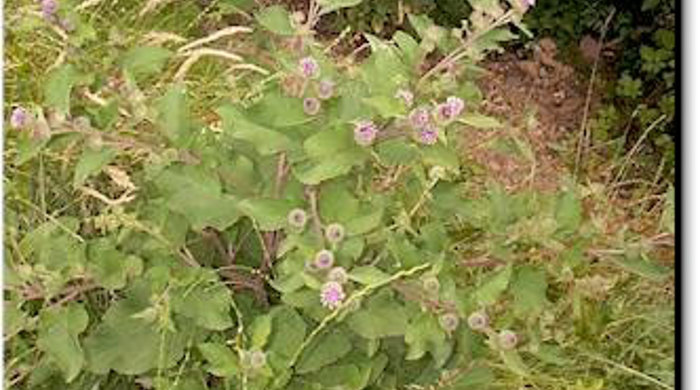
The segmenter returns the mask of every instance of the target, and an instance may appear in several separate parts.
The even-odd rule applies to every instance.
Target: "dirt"
[[[557,45],[550,39],[542,39],[531,53],[524,60],[516,54],[507,54],[481,66],[489,72],[477,82],[485,98],[481,108],[482,113],[498,118],[505,125],[501,130],[489,131],[468,129],[466,133],[465,152],[470,159],[488,171],[488,176],[494,178],[511,191],[526,186],[540,190],[555,190],[566,166],[552,146],[578,133],[584,109],[586,96],[586,86],[579,81],[572,67],[557,60]],[[514,139],[530,148],[531,156],[526,153],[513,153],[497,147],[497,142],[504,139]]]

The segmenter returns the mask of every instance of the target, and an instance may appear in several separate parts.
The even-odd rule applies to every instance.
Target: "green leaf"
[[[483,366],[475,367],[465,374],[460,376],[448,389],[451,390],[463,390],[478,389],[486,387],[494,381],[494,374],[490,368]]]
[[[413,66],[417,60],[417,56],[419,53],[419,46],[417,42],[408,34],[398,29],[392,38],[403,54],[404,60],[409,66]]]
[[[276,91],[271,91],[266,93],[258,103],[246,111],[250,119],[263,125],[270,126],[274,128],[283,128],[300,125],[314,119],[306,114],[303,109],[302,100],[298,98],[285,96],[280,92]]]
[[[388,165],[406,165],[414,161],[419,155],[418,149],[414,144],[408,143],[400,139],[392,139],[380,143],[376,148],[377,154],[382,163]]]
[[[324,184],[321,188],[318,201],[319,205],[319,213],[323,222],[328,223],[340,222],[345,223],[357,215],[359,208],[359,202],[347,188],[343,183],[332,182]]]
[[[200,351],[208,364],[206,371],[215,376],[227,378],[233,378],[239,371],[239,366],[237,358],[231,348],[221,344],[213,343],[202,343],[198,345],[199,352]]]
[[[230,313],[232,303],[231,292],[219,279],[216,273],[212,270],[190,268],[184,272],[193,279],[191,284],[174,289],[171,298],[173,311],[191,319],[199,326],[206,329],[220,331],[230,328],[233,324]]]
[[[45,105],[54,108],[62,113],[67,114],[70,109],[70,97],[73,87],[84,79],[72,64],[65,64],[54,70],[49,74],[44,86],[44,101]]]
[[[648,279],[656,281],[662,281],[672,274],[672,270],[668,268],[647,259],[643,256],[626,256],[622,257],[613,257],[611,258],[614,263],[623,269],[627,271]]]
[[[438,165],[450,170],[455,170],[459,169],[459,157],[453,149],[440,144],[430,146],[421,149],[422,160],[426,165],[431,166]]]
[[[419,359],[425,355],[429,351],[435,360],[435,366],[439,368],[446,362],[452,350],[452,346],[439,324],[437,319],[429,313],[420,313],[414,317],[408,326],[404,338],[408,348],[406,355],[406,360],[415,360]]]
[[[557,202],[555,213],[555,218],[557,222],[559,231],[563,234],[570,234],[575,232],[579,227],[582,217],[582,211],[579,199],[573,191],[567,191],[560,196]]]
[[[360,151],[361,149],[355,144],[352,133],[345,127],[340,126],[323,130],[306,139],[303,144],[304,150],[307,156],[313,159],[317,159],[332,158],[338,154],[349,151]]]
[[[514,280],[510,288],[514,298],[514,310],[516,315],[523,317],[539,314],[543,310],[544,306],[547,302],[546,294],[547,284],[545,271],[531,266],[523,266],[517,270]]]
[[[63,373],[67,383],[75,379],[82,369],[85,360],[83,351],[78,336],[87,328],[89,317],[82,305],[75,303],[71,303],[66,306],[44,310],[40,316],[37,343],[37,347],[59,366]]]
[[[85,148],[75,167],[73,183],[74,187],[80,187],[88,177],[101,171],[102,168],[110,162],[117,155],[117,151],[111,148],[101,148],[100,150],[96,150],[89,148]]]
[[[361,373],[357,366],[352,364],[345,364],[341,365],[336,365],[327,367],[317,373],[309,379],[319,384],[325,389],[363,389],[361,385],[363,380]]]
[[[391,118],[404,116],[406,112],[405,106],[398,98],[383,96],[374,96],[362,99],[364,103],[376,111],[378,115],[384,118]]]
[[[100,287],[110,290],[122,289],[126,284],[128,276],[138,276],[141,272],[143,265],[141,259],[132,255],[127,255],[117,250],[109,240],[105,239],[99,239],[90,243],[88,250],[88,269],[95,280]]]
[[[479,304],[484,305],[490,305],[495,303],[499,297],[507,288],[512,274],[512,266],[509,264],[504,268],[490,275],[478,288],[474,293],[474,297]]]
[[[255,17],[260,24],[268,30],[276,34],[283,35],[294,35],[295,31],[291,23],[290,15],[284,7],[280,5],[274,5],[261,10]]]
[[[162,363],[164,369],[173,366],[183,355],[185,343],[184,334],[159,331],[155,324],[134,316],[149,307],[149,290],[145,288],[144,281],[133,288],[126,299],[113,303],[106,312],[101,322],[93,332],[85,339],[84,344],[89,369],[96,373],[106,374],[110,369],[125,375],[139,375],[157,367]]]
[[[370,339],[375,339],[384,337],[401,336],[405,333],[408,322],[408,316],[402,304],[397,301],[388,293],[381,293],[369,299],[362,309],[352,313],[346,319],[349,328],[361,336]]]
[[[238,208],[239,200],[231,195],[221,193],[221,187],[217,177],[213,175],[202,167],[196,166],[173,166],[163,171],[155,180],[157,186],[164,194],[167,201],[166,206],[172,211],[186,217],[194,229],[202,229],[208,226],[214,227],[220,230],[224,230],[238,220],[241,215]]]
[[[172,85],[168,90],[164,96],[157,101],[158,117],[158,124],[165,135],[174,145],[182,147],[187,146],[194,135],[185,90],[182,86]]]
[[[346,230],[349,235],[353,236],[365,234],[369,232],[378,227],[381,223],[383,215],[383,209],[377,209],[371,213],[354,218],[347,222],[346,226]]]
[[[254,146],[261,155],[269,155],[288,150],[292,147],[292,141],[285,135],[280,132],[272,130],[254,123],[248,120],[243,113],[231,105],[224,105],[216,111],[222,119],[224,132],[235,140],[240,140],[245,141]]]
[[[517,350],[509,350],[505,351],[500,351],[501,357],[506,366],[509,369],[516,374],[521,376],[525,376],[529,375],[529,371],[519,354]]]
[[[500,128],[504,126],[498,121],[494,118],[477,113],[465,113],[458,118],[458,122],[468,125],[473,127],[486,129],[495,128]]]
[[[132,75],[138,80],[140,80],[148,76],[159,73],[167,62],[172,56],[172,52],[166,48],[151,46],[137,46],[128,50],[124,55],[122,66]]]
[[[272,319],[272,325],[267,345],[268,351],[273,352],[285,361],[289,361],[303,342],[306,335],[307,326],[304,320],[293,308],[286,306],[278,306],[270,312]]]
[[[260,315],[255,318],[250,326],[250,332],[251,336],[250,339],[251,349],[263,349],[267,341],[272,329],[272,316],[268,314]]]
[[[369,285],[376,285],[381,284],[387,281],[391,276],[373,266],[363,266],[359,267],[356,267],[351,270],[348,275],[349,279],[362,284]]]
[[[302,374],[316,371],[323,367],[333,363],[344,356],[352,350],[352,346],[350,341],[347,336],[337,331],[329,331],[315,338],[302,354],[297,365],[297,373]]]
[[[287,220],[287,216],[293,207],[292,203],[285,199],[255,198],[242,200],[238,204],[238,208],[242,213],[255,221],[259,229],[264,231],[277,230],[285,226]]]
[[[361,165],[366,160],[367,156],[363,151],[352,150],[354,151],[341,152],[333,157],[324,158],[319,161],[306,164],[299,164],[295,166],[293,172],[297,179],[304,184],[311,185],[316,185],[326,180],[329,180],[349,173],[352,168],[357,165]]]
[[[342,8],[353,7],[361,3],[364,0],[317,0],[317,2],[322,8],[320,14],[321,15],[335,11]]]

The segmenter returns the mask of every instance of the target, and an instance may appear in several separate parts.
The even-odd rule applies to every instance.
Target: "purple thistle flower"
[[[313,115],[317,114],[320,110],[321,102],[317,99],[312,97],[308,97],[303,100],[303,108],[305,113],[309,115]]]
[[[325,232],[325,236],[328,241],[334,244],[338,243],[343,240],[345,233],[344,227],[340,224],[334,223],[327,226]]]
[[[304,57],[299,62],[299,67],[300,71],[305,78],[311,78],[317,75],[319,71],[319,67],[317,62],[314,58],[310,57]]]
[[[456,330],[459,325],[459,319],[457,315],[453,313],[445,313],[440,317],[439,321],[442,328],[448,332],[452,332]]]
[[[504,330],[499,333],[498,338],[499,344],[503,349],[508,350],[515,348],[518,342],[518,336],[513,332],[509,330]]]
[[[487,315],[482,312],[478,311],[473,313],[469,316],[467,320],[468,326],[472,329],[476,331],[483,331],[487,329],[489,325],[489,319]]]
[[[321,288],[320,299],[322,305],[330,310],[334,310],[340,306],[345,298],[345,294],[342,286],[340,283],[333,281],[329,281],[324,284]]]
[[[428,125],[430,121],[430,114],[429,110],[425,107],[420,107],[411,111],[409,115],[409,119],[413,128],[420,129]]]
[[[402,100],[407,107],[410,107],[413,103],[414,96],[412,92],[408,90],[404,89],[399,89],[396,94],[395,97]]]
[[[318,269],[328,269],[332,267],[334,263],[334,257],[333,252],[324,249],[324,250],[319,251],[316,255],[314,259],[314,266]]]
[[[329,272],[326,278],[330,281],[336,282],[342,284],[347,283],[348,279],[347,273],[343,267],[333,267]]]
[[[303,209],[297,208],[290,211],[287,218],[289,224],[294,227],[300,229],[304,227],[307,221],[307,214]]]
[[[44,19],[48,20],[52,20],[55,16],[55,14],[58,8],[58,4],[57,4],[56,0],[42,0],[41,3],[41,12]]]
[[[330,80],[323,80],[319,82],[317,90],[318,97],[323,100],[329,99],[333,96],[335,87],[335,83]]]
[[[451,107],[453,116],[452,119],[453,119],[459,116],[462,112],[465,106],[463,99],[453,96],[451,96],[446,99],[446,104],[447,104]]]
[[[521,0],[522,5],[526,8],[530,7],[531,6],[535,6],[536,0]]]
[[[357,144],[361,146],[367,146],[371,145],[376,137],[378,130],[372,121],[361,121],[355,126],[354,133],[354,138]]]
[[[26,126],[28,122],[28,115],[25,109],[21,107],[15,107],[11,113],[10,118],[10,124],[12,128],[17,129],[22,128]]]
[[[438,130],[431,126],[429,126],[420,130],[419,134],[419,138],[420,142],[426,145],[433,145],[437,142],[438,138]]]

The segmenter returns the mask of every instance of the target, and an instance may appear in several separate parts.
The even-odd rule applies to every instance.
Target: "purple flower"
[[[325,236],[328,241],[335,244],[340,242],[344,238],[345,232],[344,227],[338,223],[334,223],[327,226],[325,232]]]
[[[53,19],[58,8],[58,4],[57,4],[56,0],[42,0],[41,3],[41,12],[43,17],[47,20],[51,20]]]
[[[444,122],[448,122],[453,120],[459,116],[462,112],[464,108],[464,103],[462,99],[457,97],[452,96],[447,98],[445,102],[436,106],[436,115],[439,121]]]
[[[311,97],[310,97],[303,99],[303,108],[305,113],[309,115],[314,115],[318,113],[320,109],[321,104],[319,100],[315,98]]]
[[[333,96],[334,92],[335,84],[332,80],[323,80],[319,82],[317,90],[319,98],[323,100],[329,99]]]
[[[354,138],[357,144],[361,146],[367,146],[371,145],[376,137],[378,130],[372,121],[361,121],[355,126],[354,133]]]
[[[342,284],[346,283],[348,279],[347,273],[343,267],[333,267],[329,272],[326,278],[330,281],[336,282]]]
[[[536,0],[521,0],[522,5],[527,8],[531,6],[535,6]]]
[[[419,138],[420,142],[426,145],[432,145],[436,143],[438,138],[438,130],[431,126],[427,126],[419,131]]]
[[[296,228],[303,228],[307,221],[307,216],[306,212],[302,209],[296,208],[289,212],[287,220],[290,225]]]
[[[321,304],[331,310],[334,310],[340,306],[345,298],[345,294],[342,286],[340,283],[333,281],[329,281],[324,284],[321,288],[320,298]]]
[[[482,312],[478,311],[473,313],[469,316],[467,320],[468,326],[472,329],[476,331],[483,331],[487,329],[489,325],[489,319],[487,315]]]
[[[399,89],[396,94],[395,97],[402,100],[407,107],[410,107],[413,103],[414,96],[412,92],[408,90],[404,89]]]
[[[10,124],[12,128],[17,129],[22,128],[26,126],[28,122],[28,115],[25,109],[21,107],[15,107],[11,113],[10,118]]]
[[[304,57],[299,62],[299,67],[300,71],[305,78],[311,78],[317,75],[319,71],[319,67],[317,61],[311,57]]]
[[[409,115],[409,119],[413,128],[420,129],[428,125],[430,121],[430,114],[429,110],[425,107],[420,107],[411,111]]]
[[[440,317],[439,321],[442,328],[448,332],[452,332],[456,330],[459,325],[459,319],[457,315],[453,313],[446,313],[441,316]]]
[[[333,252],[324,249],[324,250],[319,251],[316,255],[314,259],[314,266],[318,269],[328,269],[332,267],[334,263],[334,257]]]
[[[509,330],[504,330],[499,333],[498,338],[499,344],[503,349],[508,350],[515,348],[518,342],[518,336],[513,332]]]

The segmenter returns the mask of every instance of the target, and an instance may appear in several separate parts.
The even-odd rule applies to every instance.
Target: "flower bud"
[[[334,223],[327,226],[325,232],[325,236],[328,241],[333,244],[336,244],[342,241],[345,235],[345,231],[343,225],[336,223]]]
[[[330,80],[323,80],[319,82],[317,89],[318,97],[323,100],[329,99],[333,96],[335,87],[335,83]]]
[[[347,273],[343,267],[333,267],[329,272],[327,276],[328,281],[333,281],[342,284],[347,283],[348,279]]]
[[[304,57],[299,62],[299,69],[302,75],[306,78],[312,78],[318,75],[319,71],[319,66],[317,62],[314,58],[310,57]]]
[[[361,121],[355,126],[354,133],[354,138],[357,144],[361,146],[367,146],[371,145],[376,137],[378,130],[372,121]]]
[[[508,350],[514,349],[517,345],[518,341],[518,337],[515,333],[510,330],[502,330],[498,336],[498,341],[501,348]]]
[[[249,355],[249,359],[250,367],[255,370],[261,369],[261,368],[265,366],[266,362],[266,355],[264,352],[259,350],[254,350],[256,351],[251,351]]]
[[[28,124],[29,120],[29,116],[26,110],[22,107],[17,107],[12,110],[10,117],[10,126],[14,129],[19,129],[24,127]]]
[[[433,276],[431,277],[425,278],[423,281],[423,287],[426,291],[431,293],[435,293],[439,292],[440,286],[439,279]]]
[[[473,313],[468,317],[467,321],[468,325],[472,330],[479,331],[483,331],[487,329],[489,325],[489,318],[483,311],[478,311]]]
[[[437,142],[438,138],[438,133],[437,129],[432,126],[426,126],[419,131],[418,138],[421,143],[425,145],[433,145]]]
[[[324,250],[319,251],[316,255],[314,259],[314,266],[318,269],[328,269],[332,267],[334,263],[334,257],[333,252],[324,249]]]
[[[288,222],[292,227],[300,229],[304,228],[307,221],[307,214],[304,210],[299,208],[295,208],[289,212],[287,219]]]
[[[303,99],[303,108],[305,113],[309,115],[316,115],[320,110],[321,103],[320,102],[317,98],[310,97]]]
[[[320,296],[321,304],[325,307],[329,309],[334,310],[340,306],[345,298],[345,294],[342,286],[339,282],[329,281],[322,286]]]
[[[453,332],[458,328],[459,324],[459,319],[457,315],[453,313],[446,313],[441,315],[439,321],[442,328],[448,332]]]

